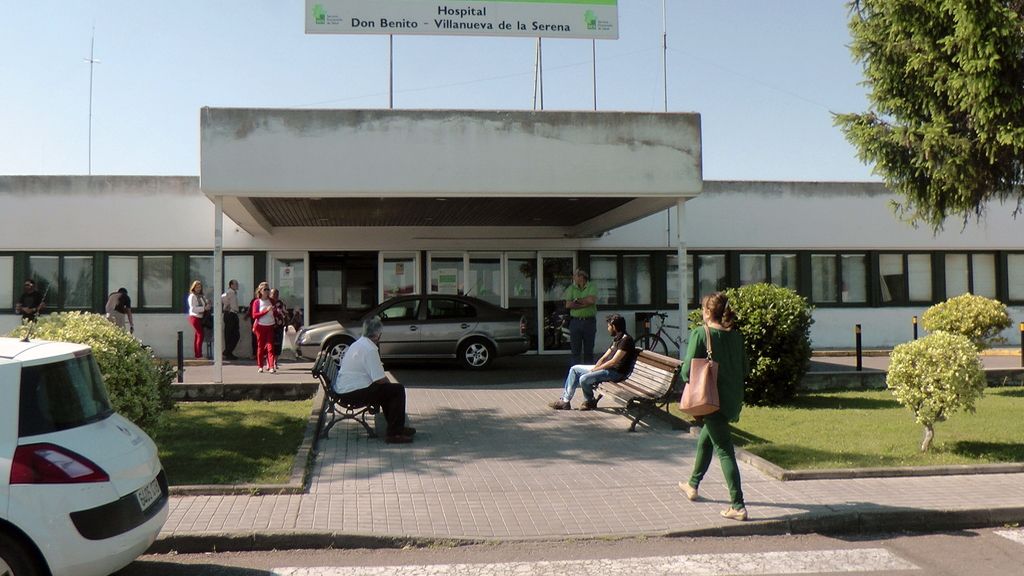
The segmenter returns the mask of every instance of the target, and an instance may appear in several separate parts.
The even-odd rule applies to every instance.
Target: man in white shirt
[[[404,385],[388,382],[380,357],[378,346],[383,329],[381,320],[375,316],[363,322],[363,335],[346,350],[332,386],[333,391],[347,400],[363,404],[380,406],[387,422],[387,432],[385,440],[388,443],[411,443],[416,430],[405,426],[406,416],[406,397]]]
[[[240,340],[239,318],[238,314],[239,310],[239,306],[237,297],[238,281],[233,278],[228,284],[228,289],[222,294],[221,299],[222,309],[224,321],[224,330],[225,346],[223,358],[229,360],[235,360],[237,359],[233,352]]]

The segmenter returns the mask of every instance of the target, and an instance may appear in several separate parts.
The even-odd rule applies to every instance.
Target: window
[[[413,254],[381,254],[381,280],[382,298],[386,299],[401,295],[413,294],[418,292],[417,273],[417,257]]]
[[[619,304],[618,291],[618,280],[617,257],[613,255],[591,255],[590,260],[590,280],[597,289],[597,305],[614,305]]]
[[[1008,299],[1011,301],[1024,301],[1024,254],[1008,254],[1007,259]],[[2,277],[2,269],[0,269],[0,277]]]
[[[417,316],[419,301],[418,299],[411,299],[398,302],[381,311],[380,316],[383,322],[397,321],[402,320],[406,321],[415,320]]]
[[[794,290],[798,290],[797,275],[797,256],[793,254],[739,254],[739,285],[744,285],[767,282]]]
[[[429,260],[431,284],[429,293],[460,295],[464,293],[464,257],[460,254],[431,254]]]
[[[142,256],[142,280],[140,304],[142,308],[173,308],[173,257],[169,255]]]
[[[907,258],[908,264],[909,300],[913,302],[931,302],[933,298],[932,280],[932,260],[930,254],[909,254]]]
[[[139,274],[139,260],[137,256],[109,256],[107,260],[107,294],[111,293],[122,287],[126,288],[133,305],[138,306],[139,300],[138,296]]]
[[[428,319],[476,318],[476,311],[471,305],[455,300],[443,298],[436,299],[432,298],[428,300]]]
[[[652,303],[652,281],[651,258],[649,254],[628,254],[623,256],[623,305],[648,305]]]
[[[211,291],[213,288],[213,275],[214,263],[212,255],[190,255],[188,259],[189,267],[187,286],[191,286],[192,282],[198,280],[203,286],[203,294],[208,298],[212,297]]]
[[[36,281],[37,287],[45,296],[45,301],[51,311],[58,309],[89,309],[93,307],[93,257],[76,255],[56,256],[30,255],[28,259],[29,273]]]
[[[499,255],[471,254],[469,260],[469,273],[467,285],[467,294],[499,306],[502,302],[502,280],[501,259]]]
[[[668,255],[667,259],[666,274],[666,301],[670,304],[679,304],[679,296],[681,288],[686,295],[687,302],[693,302],[693,263],[694,259],[692,254],[687,254],[687,261],[685,281],[680,283],[678,268],[678,255]]]
[[[740,286],[745,285],[765,282],[767,278],[765,267],[765,256],[760,254],[739,254],[740,274]]]
[[[13,274],[14,274],[13,267],[14,260],[13,256],[0,256],[0,309],[9,310],[13,310],[14,304],[14,300],[13,285],[14,281]]]
[[[954,297],[969,292],[973,294],[992,298],[996,297],[995,255],[991,253],[973,254],[961,254],[945,254],[945,268],[946,298]]]
[[[812,302],[817,303],[867,303],[867,260],[865,254],[811,254],[811,270]]]
[[[771,275],[771,283],[783,287],[798,291],[798,262],[796,254],[771,254],[769,259]]]
[[[711,255],[697,255],[696,260],[697,265],[698,297],[701,298],[708,294],[728,288],[728,279],[726,263],[726,256],[723,254],[715,254]]]
[[[254,265],[255,261],[254,256],[248,255],[224,254],[223,282],[219,288],[222,293],[227,290],[228,283],[232,280],[236,280],[239,285],[237,291],[239,305],[244,307],[249,305],[256,286]],[[282,286],[274,286],[280,288]]]

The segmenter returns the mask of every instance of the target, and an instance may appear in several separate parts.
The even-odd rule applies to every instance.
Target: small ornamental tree
[[[794,397],[801,381],[809,368],[811,355],[810,327],[813,323],[812,308],[805,299],[790,289],[766,283],[759,283],[726,290],[729,306],[737,316],[737,327],[743,335],[749,367],[744,394],[745,403],[753,405],[778,405],[789,401]],[[691,311],[689,319],[691,329],[702,323],[701,310]]]
[[[983,395],[986,382],[982,365],[974,345],[965,335],[939,331],[920,339],[896,346],[892,352],[886,382],[888,388],[898,402],[913,411],[916,422],[924,426],[925,432],[921,447],[923,453],[930,449],[934,436],[934,425],[945,420],[951,414],[961,410],[970,413],[975,412],[975,401]]]
[[[176,370],[168,362],[157,362],[151,351],[129,334],[108,321],[104,316],[92,313],[70,312],[52,314],[39,317],[30,335],[34,339],[78,343],[90,346],[106,385],[112,406],[117,412],[135,423],[151,435],[162,413],[173,406],[171,386]],[[30,326],[23,324],[8,335],[23,338]]]
[[[1012,322],[1004,304],[996,300],[966,293],[935,305],[926,310],[922,317],[922,326],[930,332],[942,331],[964,335],[972,342],[978,351],[983,350],[994,344],[1006,342],[1005,338],[999,336],[1000,332],[1011,326]]]

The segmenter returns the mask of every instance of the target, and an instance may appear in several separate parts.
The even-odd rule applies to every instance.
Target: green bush
[[[918,340],[896,346],[892,351],[889,369],[886,380],[887,386],[899,403],[911,409],[915,416],[915,420],[926,429],[920,451],[928,451],[934,436],[934,424],[945,420],[950,414],[960,410],[973,413],[975,401],[982,396],[986,383],[984,372],[974,344],[964,335],[938,331]]]
[[[811,306],[792,289],[761,283],[726,290],[730,308],[737,314],[737,325],[744,337],[747,356],[750,368],[745,387],[745,403],[753,405],[777,405],[790,401],[795,395],[802,379],[809,368],[811,355],[810,328],[813,322]],[[700,309],[690,312],[690,328],[697,326],[702,322]]]
[[[996,300],[966,293],[935,305],[926,310],[922,317],[922,325],[929,332],[942,331],[966,336],[979,351],[989,347],[993,344],[1007,342],[998,335],[1012,324],[1005,305]]]
[[[168,363],[156,361],[151,351],[128,333],[114,325],[103,316],[91,313],[71,312],[46,315],[39,318],[32,332],[33,339],[79,343],[91,346],[108,391],[113,408],[149,433],[153,431],[162,413],[173,406],[171,394],[171,384],[175,375],[175,368]],[[11,332],[10,336],[23,337],[28,329],[27,325],[22,325]]]

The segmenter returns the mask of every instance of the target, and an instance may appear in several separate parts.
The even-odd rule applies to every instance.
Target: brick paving
[[[171,497],[171,512],[160,538],[168,548],[183,538],[206,539],[214,546],[218,538],[292,535],[299,539],[310,536],[432,539],[547,539],[653,535],[771,533],[839,528],[854,531],[993,525],[1024,520],[1024,474],[951,475],[922,477],[779,481],[742,462],[740,468],[751,522],[738,523],[720,518],[718,512],[727,506],[727,492],[716,460],[701,487],[702,499],[690,503],[675,487],[692,467],[695,439],[666,420],[650,419],[633,434],[626,432],[629,422],[608,403],[595,412],[553,411],[545,405],[558,396],[563,368],[559,360],[504,359],[497,369],[478,374],[446,366],[388,367],[407,386],[410,422],[419,431],[412,445],[389,445],[366,437],[362,428],[350,422],[339,423],[318,447],[308,492],[296,495],[232,495]],[[250,377],[227,367],[224,379]],[[204,367],[190,367],[191,378],[202,378]]]

